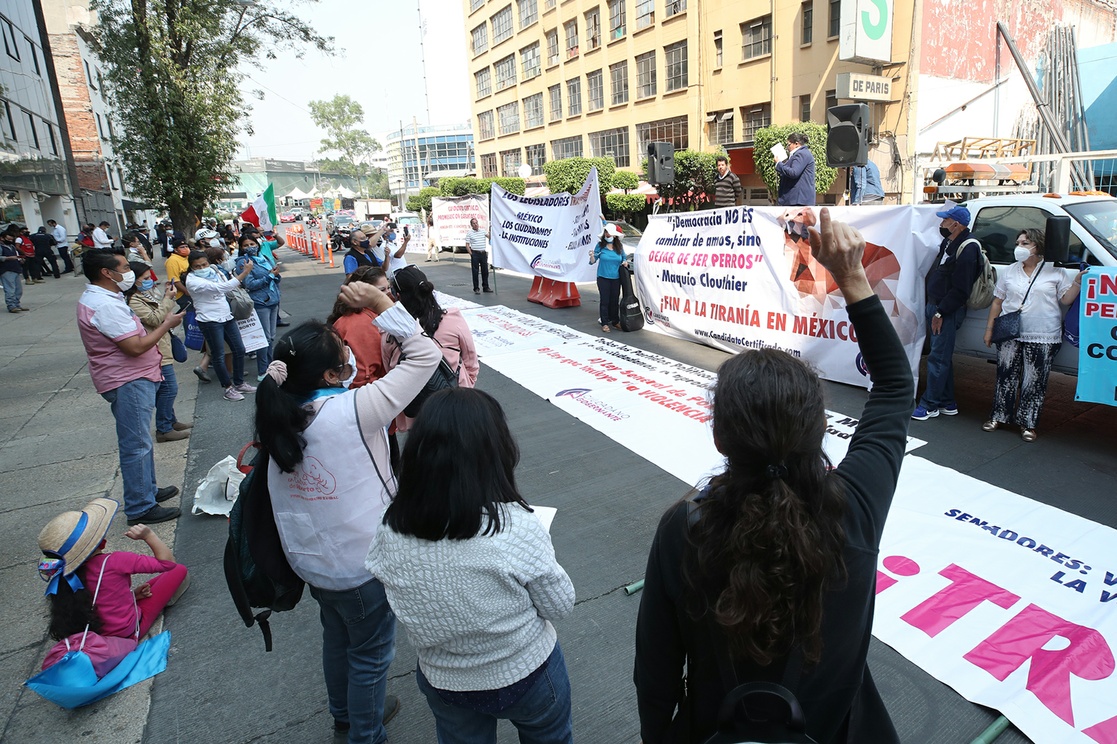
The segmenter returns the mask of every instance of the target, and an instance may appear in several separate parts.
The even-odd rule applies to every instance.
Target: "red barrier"
[[[533,279],[532,287],[527,299],[553,309],[568,307],[575,307],[580,305],[580,295],[574,283],[570,282],[557,282],[548,278],[537,276]]]
[[[538,275],[533,278],[532,286],[527,297],[529,301],[541,304],[543,303],[543,295],[542,291],[544,278]]]

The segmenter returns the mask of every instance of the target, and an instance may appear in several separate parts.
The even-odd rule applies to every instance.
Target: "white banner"
[[[592,168],[586,181],[576,194],[561,193],[542,197],[525,197],[510,193],[494,183],[491,188],[493,229],[491,235],[494,266],[529,275],[536,275],[564,282],[594,282],[597,268],[588,264],[593,248],[602,231],[600,191],[597,170]]]
[[[812,258],[806,228],[818,225],[814,208],[737,207],[652,217],[638,247],[636,265],[637,292],[645,308],[646,328],[730,351],[766,347],[782,349],[814,365],[824,378],[865,387],[870,384],[841,295],[831,275]],[[872,288],[881,298],[906,349],[913,375],[917,376],[924,335],[924,279],[940,244],[934,207],[830,207],[832,217],[859,228],[867,243],[864,261]]]
[[[476,194],[458,197],[432,197],[433,234],[437,246],[454,247],[466,245],[465,234],[470,228],[470,219],[478,219],[479,230],[486,231],[489,227],[489,195]]]
[[[1117,743],[1117,678],[1114,659],[1117,637],[1117,531],[909,455],[904,461],[898,491],[887,521],[880,550],[874,635],[971,701],[998,709],[1036,743],[1090,742]]]
[[[268,345],[267,339],[261,323],[255,310],[254,310],[249,318],[236,321],[246,353],[256,351]]]

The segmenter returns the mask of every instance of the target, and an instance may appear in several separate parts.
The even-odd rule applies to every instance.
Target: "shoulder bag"
[[[243,286],[239,286],[227,292],[226,297],[231,311],[235,320],[245,320],[251,317],[254,310],[254,304],[249,293],[245,290]]]
[[[1003,313],[994,320],[991,338],[992,343],[1000,343],[1019,338],[1021,334],[1021,313],[1031,289],[1042,270],[1045,262],[1041,261],[1035,272],[1022,300],[1020,309],[1007,313]]]
[[[428,398],[435,393],[445,389],[455,388],[459,386],[459,380],[460,362],[457,369],[452,368],[443,355],[438,365],[424,386],[410,403],[403,409],[403,414],[410,418],[417,417],[423,405]],[[406,357],[398,340],[393,337],[400,351],[399,362],[405,361]],[[446,348],[433,337],[428,335],[441,348]],[[453,350],[460,352],[460,350],[449,347]]]

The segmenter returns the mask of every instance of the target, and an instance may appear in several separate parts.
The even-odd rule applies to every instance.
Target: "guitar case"
[[[621,329],[626,332],[642,330],[645,321],[640,302],[633,290],[630,270],[622,265],[619,270],[619,275],[622,291],[619,305],[620,325]]]

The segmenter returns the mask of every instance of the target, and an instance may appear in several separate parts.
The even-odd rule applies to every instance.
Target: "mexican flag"
[[[273,230],[278,221],[274,198],[274,190],[273,185],[269,184],[266,190],[252,202],[249,206],[240,216],[243,221],[250,223],[263,231]]]

